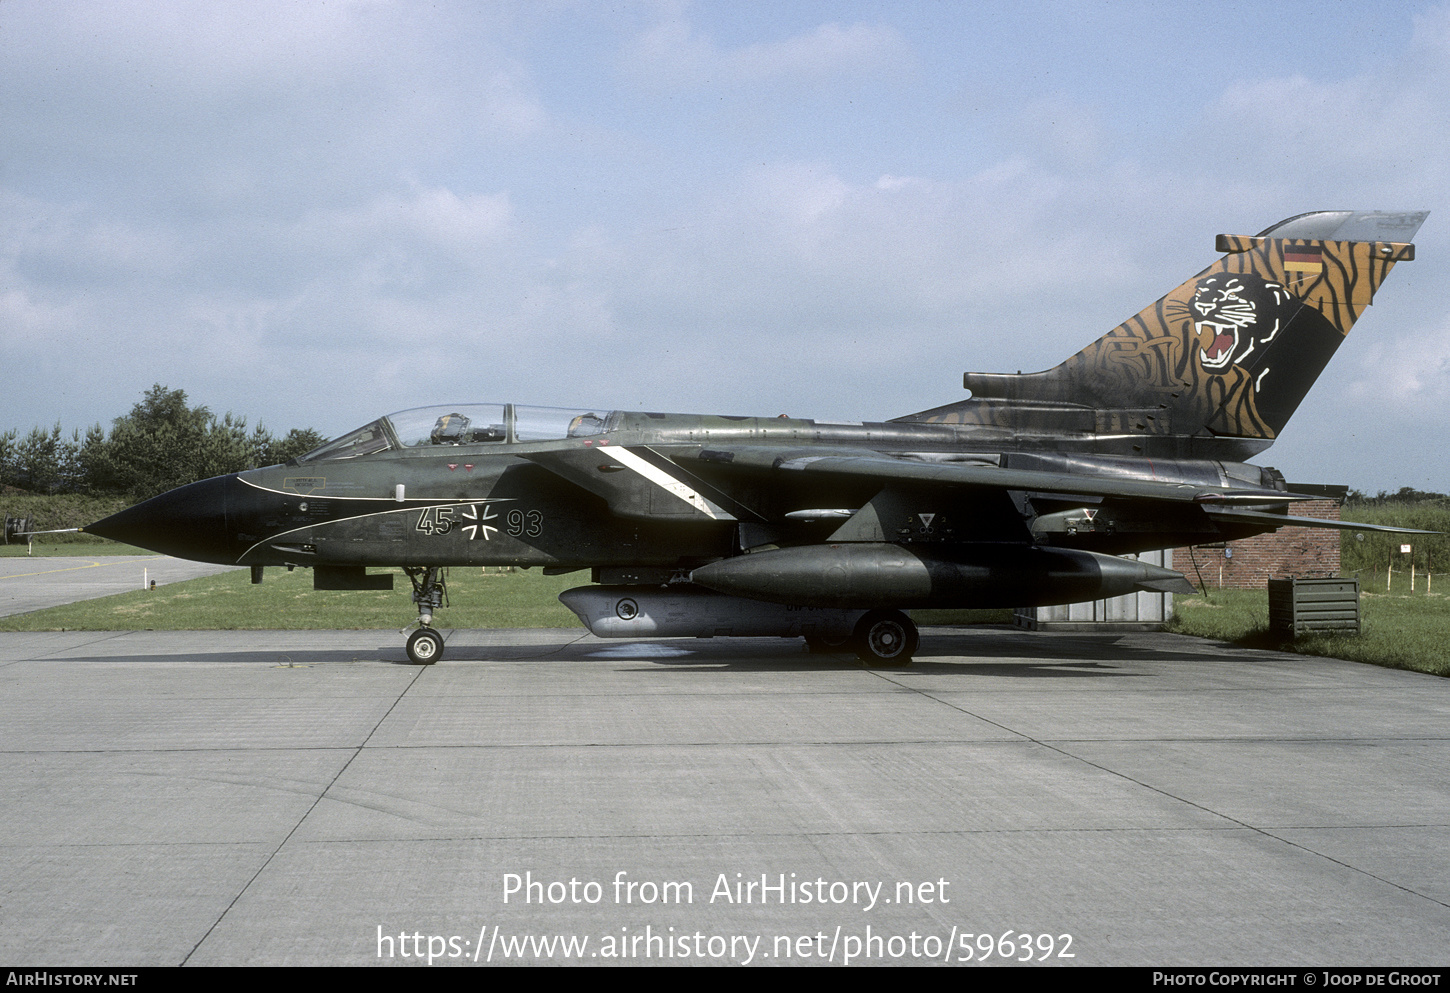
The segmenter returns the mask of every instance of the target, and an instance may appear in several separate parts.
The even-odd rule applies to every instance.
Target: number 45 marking
[[[453,507],[429,507],[424,509],[416,526],[417,531],[430,535],[445,535],[450,533],[455,523],[452,519]]]

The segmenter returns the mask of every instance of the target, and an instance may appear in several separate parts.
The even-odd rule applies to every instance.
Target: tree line
[[[58,423],[50,429],[36,427],[22,437],[17,428],[0,434],[0,483],[39,494],[123,495],[137,501],[200,479],[285,462],[322,444],[325,440],[315,429],[292,429],[278,438],[260,424],[248,431],[245,418],[235,418],[230,412],[219,418],[204,406],[190,406],[186,393],[156,383],[126,415],[115,419],[107,432],[99,423],[82,432],[78,428],[66,436]]]
[[[1404,487],[1393,493],[1382,490],[1372,497],[1358,490],[1349,489],[1345,503],[1346,507],[1393,507],[1419,504],[1436,505],[1450,509],[1450,495],[1431,491],[1424,491],[1409,487]]]

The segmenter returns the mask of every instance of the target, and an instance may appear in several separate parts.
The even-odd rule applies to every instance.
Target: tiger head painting
[[[1188,304],[1188,315],[1192,322],[1203,369],[1210,374],[1222,374],[1235,365],[1246,369],[1254,356],[1274,340],[1297,308],[1297,302],[1278,282],[1271,282],[1251,273],[1218,272],[1200,279]]]

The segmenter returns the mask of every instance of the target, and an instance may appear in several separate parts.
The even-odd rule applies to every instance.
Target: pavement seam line
[[[90,632],[77,632],[84,633],[98,634],[102,636],[77,644],[54,650],[42,655],[36,655],[21,659],[14,660],[8,664],[45,661],[52,658],[60,652],[67,652],[89,647],[98,644],[136,633],[130,630]],[[20,634],[57,634],[70,632],[5,632]],[[68,658],[60,661],[73,661]]]
[[[368,741],[420,678],[425,667],[420,667],[404,687],[387,710],[378,720],[333,777],[314,799],[312,803],[247,881],[237,892],[223,911],[178,964],[184,966],[266,869],[271,862],[326,796],[338,780],[366,746]]]
[[[870,670],[882,680],[1016,735],[1027,741],[1158,794],[1238,825],[1245,829],[1380,882],[1436,905],[1450,909],[1450,904],[1361,868],[1342,861],[1327,854],[1275,834],[1267,830],[1135,778],[1118,770],[1112,769],[1062,748],[1006,726],[939,697],[929,691],[909,686],[878,671]]]

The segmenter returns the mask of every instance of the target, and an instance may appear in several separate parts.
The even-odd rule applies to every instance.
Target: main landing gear
[[[874,610],[862,615],[849,639],[812,635],[805,638],[808,650],[814,654],[826,654],[849,650],[868,663],[906,665],[919,647],[919,632],[913,621],[900,610]]]
[[[862,661],[905,665],[909,662],[919,646],[919,632],[913,621],[902,612],[894,610],[873,610],[864,615],[857,623],[854,634],[854,646],[858,656]]]
[[[444,640],[441,634],[431,627],[434,612],[443,606],[447,599],[446,583],[438,567],[408,567],[404,569],[410,580],[413,588],[412,600],[418,607],[420,627],[407,638],[406,649],[409,660],[418,665],[429,665],[435,663],[443,656]]]

